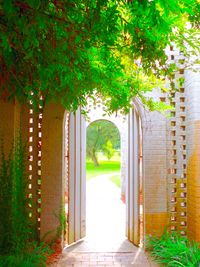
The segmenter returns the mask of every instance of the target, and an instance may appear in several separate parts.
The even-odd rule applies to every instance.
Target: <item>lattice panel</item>
[[[36,225],[36,229],[38,233],[38,238],[40,233],[41,201],[41,183],[42,179],[41,179],[42,149],[42,106],[39,106],[38,111],[35,111],[33,107],[31,100],[29,103],[30,105],[28,117],[28,121],[29,125],[28,130],[28,153],[29,153],[28,157],[29,161],[28,170],[29,174],[28,175],[28,198],[31,200],[31,204],[29,206],[29,216],[33,219],[33,223]]]
[[[42,155],[42,118],[43,114],[42,113],[43,111],[42,106],[39,106],[39,114],[38,112],[37,117],[38,115],[37,120],[38,121],[37,128],[38,135],[37,140],[37,146],[38,150],[37,159],[37,223],[38,231],[40,231],[41,213],[41,186],[42,180],[41,173]]]
[[[33,208],[34,210],[33,203],[33,162],[34,158],[33,149],[33,142],[34,138],[33,134],[34,128],[33,121],[34,123],[34,112],[32,106],[31,108],[31,103],[30,101],[30,106],[28,120],[29,127],[28,128],[28,153],[29,153],[28,157],[29,161],[28,170],[29,171],[28,178],[28,197],[31,201],[31,203],[29,205],[29,217],[33,218]]]
[[[179,65],[179,72],[175,74],[174,79],[170,83],[174,89],[168,96],[170,103],[174,108],[171,112],[171,116],[168,125],[168,161],[169,195],[169,203],[170,221],[170,225],[171,231],[178,231],[183,235],[187,235],[187,187],[186,164],[186,143],[185,104],[185,97],[184,86],[178,89],[177,78],[184,77],[184,71],[183,67],[184,59],[182,55],[176,50],[171,46],[168,52],[169,60]]]

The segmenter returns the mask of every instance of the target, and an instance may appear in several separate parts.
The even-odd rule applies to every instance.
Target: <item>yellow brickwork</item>
[[[194,138],[195,136],[194,145],[194,149],[193,153],[189,159],[188,164],[187,170],[188,182],[187,186],[188,196],[188,236],[193,240],[200,242],[200,148],[200,121],[196,121],[195,123]]]
[[[152,213],[150,214],[146,213],[145,215],[145,219],[146,233],[144,234],[149,235],[161,236],[164,230],[168,223],[168,214],[165,212],[161,212],[163,213]]]

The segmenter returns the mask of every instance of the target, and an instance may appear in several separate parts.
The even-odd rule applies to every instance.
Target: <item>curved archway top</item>
[[[106,115],[103,108],[103,105],[99,105],[98,107],[93,107],[92,105],[89,109],[87,122],[86,120],[86,128],[90,124],[95,121],[102,120],[106,120],[114,124],[118,129],[120,133],[120,135],[128,128],[127,117],[121,114],[117,114],[117,115],[114,114],[110,115]]]
[[[92,124],[96,122],[98,122],[105,121],[111,123],[109,124],[113,124],[117,129],[119,133],[119,129],[117,125],[115,124],[117,123],[115,123],[109,119],[101,118],[102,119],[95,120],[91,122],[88,123],[87,126],[88,127]]]

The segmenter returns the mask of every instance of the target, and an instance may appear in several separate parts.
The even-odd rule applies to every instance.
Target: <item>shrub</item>
[[[200,250],[197,243],[189,241],[187,237],[183,237],[176,233],[177,232],[170,234],[168,232],[164,232],[164,234],[160,237],[162,238],[148,236],[147,239],[147,243],[146,247],[147,249],[155,260],[157,262],[164,266],[175,267],[199,267],[200,265]]]

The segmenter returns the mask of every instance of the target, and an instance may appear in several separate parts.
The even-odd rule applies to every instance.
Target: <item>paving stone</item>
[[[85,254],[81,252],[80,254],[76,252],[77,253],[70,253],[68,259],[67,254],[66,254],[64,258],[60,259],[60,260],[57,264],[50,266],[53,267],[70,267],[75,266],[73,267],[96,266],[107,267],[111,266],[118,267],[116,266],[125,267],[133,266],[138,267],[158,267],[158,265],[153,263],[152,263],[151,259],[147,257],[143,250],[140,249],[139,254],[140,252],[140,256],[137,258],[134,257],[138,256],[134,253],[107,253],[109,254],[103,253],[85,253]]]

